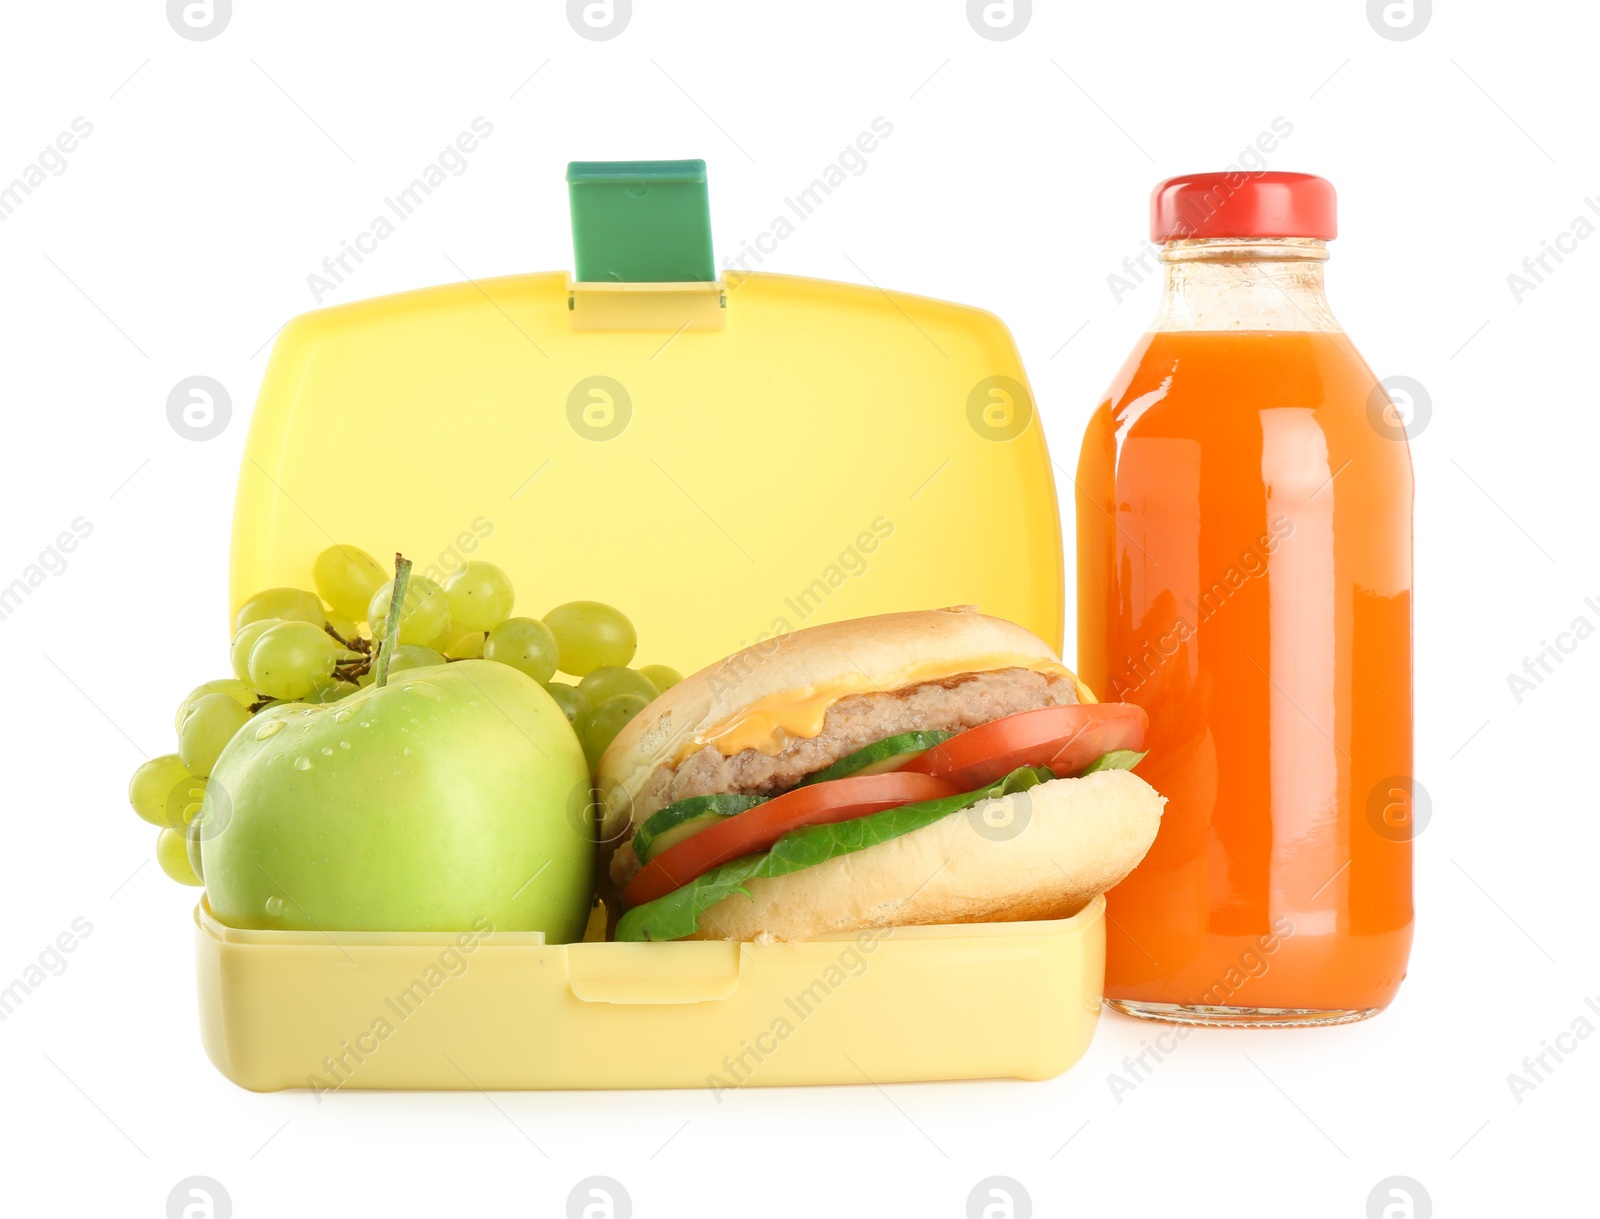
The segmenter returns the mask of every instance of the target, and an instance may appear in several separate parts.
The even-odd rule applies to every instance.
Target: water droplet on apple
[[[255,734],[255,740],[265,740],[275,735],[283,729],[284,725],[283,720],[272,720],[260,726]]]
[[[295,759],[294,766],[297,770],[306,771],[312,767],[312,763],[310,759],[304,756],[300,756]]]
[[[352,748],[350,741],[342,741],[339,743],[341,749],[348,750]]]
[[[265,908],[266,914],[270,917],[281,917],[285,908],[285,904],[282,898],[276,895],[272,895],[267,898],[265,904]]]
[[[403,749],[403,756],[412,756],[412,750],[408,747]]]
[[[332,748],[326,746],[321,749],[321,753],[325,756],[332,756],[333,752]]]
[[[335,722],[341,723],[347,721],[354,713],[347,708],[342,708],[335,711],[333,718]]]

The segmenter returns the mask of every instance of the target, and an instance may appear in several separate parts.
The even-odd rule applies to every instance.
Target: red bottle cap
[[[1337,235],[1335,189],[1328,180],[1307,173],[1237,171],[1182,175],[1160,182],[1151,195],[1151,240],[1157,243],[1183,239],[1226,238],[1301,238],[1332,239]]]

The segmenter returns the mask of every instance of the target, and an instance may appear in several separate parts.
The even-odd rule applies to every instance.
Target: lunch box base
[[[238,930],[220,925],[202,901],[195,914],[201,1030],[206,1052],[223,1075],[248,1090],[479,1089],[709,1088],[717,1093],[745,1086],[1055,1077],[1077,1061],[1088,1046],[1100,1012],[1104,965],[1104,898],[1099,896],[1068,920],[875,929],[793,943],[672,942],[545,945],[537,933],[314,933]]]

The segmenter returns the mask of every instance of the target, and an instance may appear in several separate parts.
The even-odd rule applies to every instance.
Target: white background
[[[1583,1187],[1591,1208],[1600,1037],[1591,1038],[1518,1103],[1506,1079],[1600,997],[1591,915],[1597,835],[1591,782],[1600,641],[1587,641],[1519,704],[1505,677],[1580,614],[1600,626],[1595,510],[1594,278],[1600,241],[1584,242],[1519,304],[1506,278],[1600,194],[1593,125],[1594,6],[1448,3],[1412,41],[1380,38],[1358,0],[1043,4],[1013,40],[979,38],[959,3],[636,3],[630,25],[611,42],[579,38],[559,3],[237,3],[214,41],[180,39],[157,0],[7,5],[0,36],[0,183],[18,173],[80,115],[94,131],[0,226],[0,365],[5,395],[0,583],[10,582],[77,516],[94,526],[68,564],[4,622],[6,827],[0,894],[0,981],[16,976],[79,915],[94,932],[0,1027],[6,1212],[162,1216],[173,1183],[197,1172],[224,1182],[238,1215],[560,1214],[577,1179],[602,1173],[624,1182],[638,1215],[702,1213],[713,1200],[761,1214],[963,1214],[972,1184],[995,1173],[1023,1182],[1038,1212],[1365,1216],[1369,1190],[1392,1173],[1421,1181],[1438,1215],[1544,1214]],[[462,278],[571,266],[563,169],[568,158],[706,157],[719,256],[768,227],[779,208],[881,114],[895,132],[765,268],[892,287],[992,308],[1014,329],[1057,457],[1070,466],[1084,421],[1156,304],[1153,283],[1115,303],[1105,277],[1143,245],[1149,187],[1170,173],[1225,167],[1280,115],[1294,125],[1269,167],[1324,173],[1339,187],[1341,235],[1328,274],[1333,307],[1378,374],[1416,377],[1432,395],[1432,417],[1412,442],[1417,474],[1417,770],[1434,812],[1418,843],[1418,934],[1410,976],[1388,1013],[1331,1031],[1198,1032],[1119,1104],[1106,1079],[1153,1029],[1108,1013],[1084,1062],[1057,1081],[738,1092],[629,1094],[250,1095],[222,1079],[197,1042],[190,917],[193,898],[150,864],[153,834],[124,804],[126,776],[146,755],[170,751],[172,705],[194,683],[225,670],[222,620],[232,483],[270,337],[315,302],[305,278],[479,114],[495,134],[326,304]],[[180,438],[166,421],[167,391],[197,373],[231,390],[234,421],[209,443]],[[444,438],[471,457],[470,402]]]

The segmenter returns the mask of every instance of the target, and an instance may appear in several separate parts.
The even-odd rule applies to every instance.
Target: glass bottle
[[[1388,395],[1335,321],[1324,296],[1323,269],[1335,228],[1333,186],[1307,174],[1193,174],[1161,184],[1152,197],[1152,239],[1161,244],[1166,290],[1155,321],[1123,366],[1085,431],[1077,479],[1078,653],[1082,676],[1104,699],[1136,702],[1150,714],[1149,754],[1138,772],[1169,799],[1156,843],[1138,869],[1109,894],[1107,1001],[1130,1014],[1199,1023],[1316,1024],[1362,1019],[1389,1004],[1404,974],[1412,936],[1412,474],[1406,438]]]

